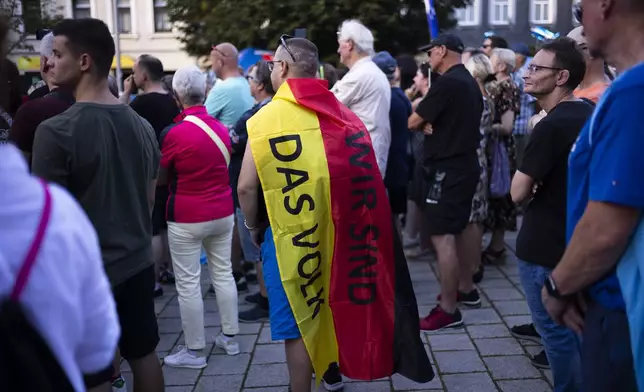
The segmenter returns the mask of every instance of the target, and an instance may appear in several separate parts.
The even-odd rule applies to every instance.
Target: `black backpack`
[[[17,276],[16,282],[10,296],[0,299],[0,378],[2,382],[2,390],[28,392],[74,392],[74,388],[44,339],[28,319],[22,306],[19,301],[22,292],[27,282],[44,237],[51,213],[52,198],[47,186],[43,183],[45,194],[45,204],[37,231],[24,261]]]

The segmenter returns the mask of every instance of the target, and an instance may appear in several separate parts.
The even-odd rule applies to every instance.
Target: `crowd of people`
[[[133,372],[134,391],[164,391],[163,373],[156,352],[159,336],[153,299],[163,295],[163,284],[176,286],[185,344],[162,361],[167,366],[200,369],[207,366],[200,256],[204,253],[223,328],[214,343],[229,355],[239,355],[239,322],[270,321],[273,340],[285,340],[291,391],[308,392],[314,370],[329,391],[341,390],[343,362],[318,367],[288,284],[292,273],[308,277],[300,288],[310,308],[328,286],[313,282],[330,271],[329,260],[318,254],[318,266],[310,273],[303,272],[302,260],[284,261],[289,246],[316,247],[330,238],[302,230],[316,209],[332,208],[322,190],[335,195],[336,173],[362,172],[361,181],[376,181],[372,193],[362,195],[360,217],[333,215],[337,231],[343,218],[362,223],[380,218],[368,217],[382,191],[394,227],[390,236],[400,237],[408,261],[435,252],[441,288],[436,307],[419,319],[419,329],[430,332],[461,327],[468,322],[458,307],[481,307],[477,284],[484,280],[485,266],[505,263],[505,230],[519,230],[516,243],[520,279],[534,323],[510,328],[514,337],[541,342],[543,351],[531,359],[535,367],[552,368],[554,391],[638,391],[644,387],[639,329],[644,327],[640,308],[641,220],[644,197],[638,151],[644,143],[637,106],[643,102],[644,6],[630,0],[612,0],[609,10],[600,1],[586,0],[578,10],[583,24],[564,37],[543,43],[534,55],[524,43],[510,44],[500,36],[485,37],[480,48],[466,47],[457,35],[444,32],[422,49],[428,60],[418,66],[413,57],[374,51],[374,34],[357,20],[346,20],[337,31],[339,61],[349,70],[344,74],[327,64],[320,66],[316,45],[303,38],[281,36],[273,61],[262,60],[248,70],[239,69],[237,48],[229,42],[211,46],[212,80],[196,66],[183,67],[168,78],[160,60],[145,54],[138,58],[120,96],[110,70],[115,45],[106,24],[96,19],[63,20],[41,42],[41,69],[44,82],[22,106],[7,92],[0,97],[0,181],[2,185],[0,221],[0,291],[3,297],[1,330],[17,331],[30,324],[45,342],[37,350],[52,353],[67,390],[110,391],[126,388],[120,372],[121,359],[127,360]],[[347,132],[348,156],[332,156],[336,148],[325,134],[332,124],[345,132],[364,130],[369,136],[368,152]],[[260,290],[243,298],[254,307],[239,312],[238,297],[255,281]],[[374,247],[379,234],[369,224],[357,238]],[[37,377],[13,377],[15,391],[37,383]],[[308,171],[294,169],[303,148],[309,162]],[[267,139],[267,131],[279,136],[285,128],[297,134]],[[306,150],[316,139],[326,152]],[[275,167],[286,185],[276,187]],[[482,247],[485,232],[491,233],[488,246]],[[316,126],[322,136],[310,136]]]

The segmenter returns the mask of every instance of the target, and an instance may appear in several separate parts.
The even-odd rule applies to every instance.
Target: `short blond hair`
[[[465,64],[466,69],[471,73],[473,77],[479,81],[483,81],[487,79],[489,75],[494,73],[491,61],[485,54],[481,53],[477,53],[470,56],[470,57]]]
[[[492,50],[491,57],[496,55],[497,59],[507,65],[508,69],[508,73],[512,73],[516,67],[516,59],[515,54],[512,50],[504,48],[496,48]]]

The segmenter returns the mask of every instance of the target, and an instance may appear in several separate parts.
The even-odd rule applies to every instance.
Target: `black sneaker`
[[[340,374],[339,367],[337,363],[332,363],[326,371],[323,376],[322,381],[326,390],[329,391],[341,391],[344,387],[344,383]],[[312,375],[315,380],[315,373]]]
[[[175,284],[175,278],[174,274],[170,271],[168,270],[164,270],[166,271],[161,272],[159,278],[159,283],[164,284]]]
[[[548,359],[546,354],[544,350],[543,350],[538,354],[536,355],[531,358],[531,362],[536,368],[543,369],[550,369],[550,367]]]
[[[510,329],[511,335],[518,339],[531,341],[536,343],[541,344],[541,338],[539,334],[536,330],[533,323],[529,324],[522,325],[514,326]]]
[[[484,267],[482,263],[479,266],[479,268],[475,274],[473,274],[472,279],[473,279],[473,283],[477,284],[481,282],[483,280],[484,272]]]
[[[257,281],[256,262],[245,262],[242,267],[246,278],[247,283],[256,283]]]
[[[239,313],[239,321],[245,323],[251,323],[255,322],[268,321],[269,314],[268,310],[264,309],[258,303],[256,306],[248,310]]]
[[[159,287],[154,290],[154,298],[158,298],[163,296],[163,289],[160,287]]]
[[[248,286],[246,278],[244,274],[243,273],[233,272],[233,276],[235,280],[237,288],[238,293],[241,293],[248,292]]]
[[[479,308],[481,305],[481,301],[480,296],[477,289],[473,289],[470,293],[465,293],[458,290],[457,298],[457,302],[461,303],[468,307],[475,308]],[[440,302],[442,296],[439,294],[436,299]]]
[[[261,299],[261,294],[262,293],[258,292],[257,293],[249,295],[245,297],[245,302],[251,304],[259,304]]]

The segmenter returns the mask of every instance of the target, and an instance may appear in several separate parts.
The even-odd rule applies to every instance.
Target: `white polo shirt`
[[[82,374],[93,374],[105,369],[113,359],[120,331],[115,305],[109,283],[105,274],[97,236],[93,227],[80,207],[66,191],[55,185],[49,185],[52,201],[51,215],[40,250],[20,300],[28,318],[48,344],[76,391],[86,391]],[[44,206],[45,195],[40,181],[29,175],[27,165],[19,151],[11,144],[0,145],[0,244],[0,298],[6,298],[13,288],[18,271],[22,265],[36,232]]]

